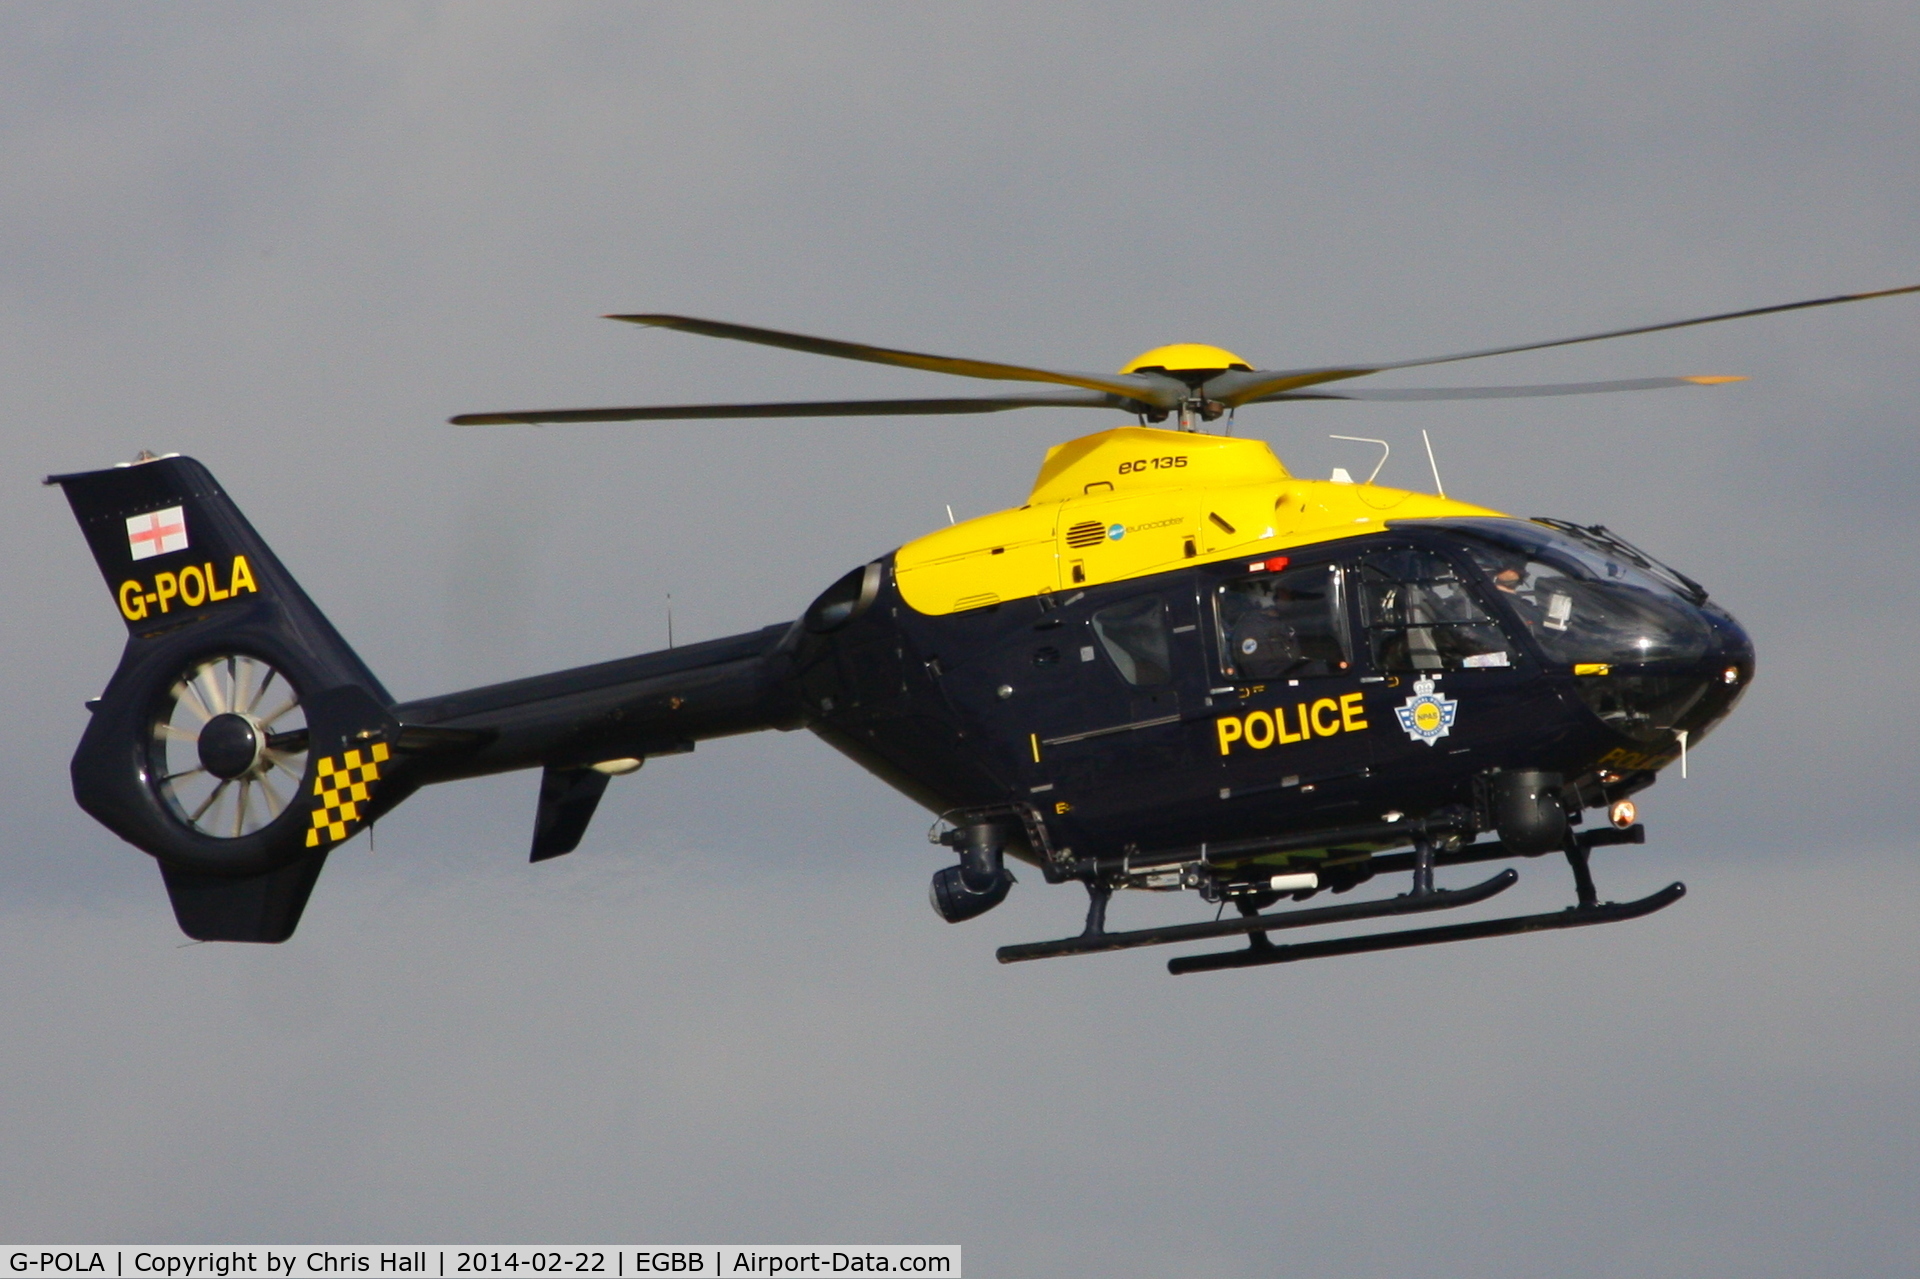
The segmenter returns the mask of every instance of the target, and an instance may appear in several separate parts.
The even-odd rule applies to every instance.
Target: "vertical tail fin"
[[[64,490],[129,635],[120,664],[98,701],[71,766],[75,797],[88,814],[158,860],[182,930],[201,940],[282,941],[292,934],[329,850],[411,792],[391,756],[397,733],[387,692],[311,601],[209,473],[194,459],[174,456],[104,470],[49,477]]]

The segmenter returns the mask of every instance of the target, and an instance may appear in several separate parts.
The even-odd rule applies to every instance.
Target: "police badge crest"
[[[1415,680],[1413,695],[1401,706],[1394,709],[1400,725],[1411,739],[1424,742],[1430,746],[1449,733],[1455,721],[1458,702],[1435,693],[1435,682],[1428,678]]]

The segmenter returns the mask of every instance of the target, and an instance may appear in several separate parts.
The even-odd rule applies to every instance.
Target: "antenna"
[[[672,596],[669,591],[666,596],[666,611],[668,650],[674,649],[674,635],[672,601]]]
[[[1390,453],[1390,447],[1386,441],[1364,437],[1352,437],[1341,435],[1330,435],[1329,439],[1376,444],[1382,448],[1382,455],[1375,467],[1363,483],[1371,485],[1383,467]]]
[[[1423,428],[1421,432],[1429,460],[1437,495],[1443,498],[1446,496],[1438,471],[1433,448],[1428,432]]]
[[[945,507],[950,526],[956,523],[954,512],[949,502]]]
[[[1683,780],[1687,779],[1687,751],[1689,736],[1688,730],[1677,730],[1676,734],[1680,747],[1681,776]]]

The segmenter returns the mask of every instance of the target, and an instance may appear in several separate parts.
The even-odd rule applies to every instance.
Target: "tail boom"
[[[532,767],[575,768],[610,760],[683,753],[699,741],[767,729],[799,728],[804,716],[784,677],[791,624],[780,624],[736,636],[414,701],[393,707],[403,754],[419,756],[409,772],[423,784]]]
[[[328,853],[423,785],[526,768],[545,768],[535,826],[534,861],[568,852],[579,842],[611,772],[624,771],[650,756],[688,752],[697,741],[804,722],[789,676],[798,623],[398,705],[305,593],[206,469],[193,459],[144,457],[136,464],[48,478],[64,489],[128,635],[119,665],[98,699],[71,766],[74,793],[83,810],[158,861],[181,928],[198,939],[276,942],[291,936]]]

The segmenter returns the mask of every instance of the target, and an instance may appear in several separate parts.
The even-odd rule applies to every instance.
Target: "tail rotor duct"
[[[282,671],[255,656],[228,652],[195,661],[167,690],[156,709],[150,745],[150,779],[166,811],[192,832],[214,839],[236,839],[255,833],[276,821],[299,794],[307,771],[309,734],[299,691]]]

